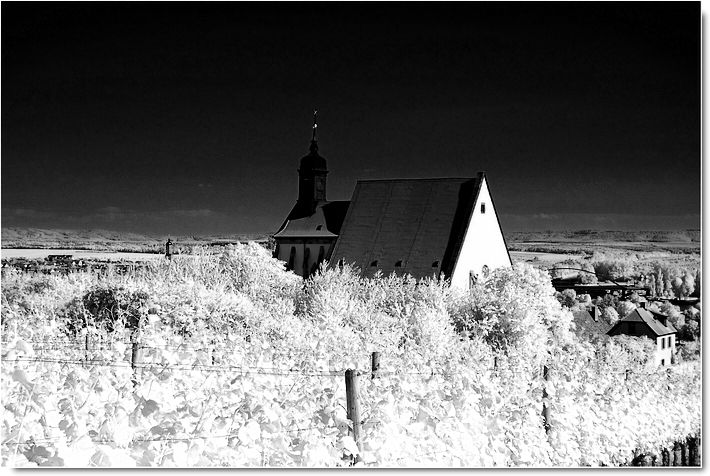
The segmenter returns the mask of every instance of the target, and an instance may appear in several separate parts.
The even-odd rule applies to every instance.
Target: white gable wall
[[[469,270],[480,276],[483,266],[487,265],[490,270],[503,266],[512,266],[497,216],[496,211],[493,205],[485,176],[484,175],[477,201],[474,207],[459,256],[451,278],[451,285],[465,289],[469,287]],[[481,209],[481,204],[485,204],[485,214]]]

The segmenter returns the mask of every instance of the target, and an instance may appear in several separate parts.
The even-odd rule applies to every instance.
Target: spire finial
[[[316,141],[316,137],[317,121],[317,109],[314,109],[314,115],[313,132],[313,136],[312,140],[315,141]]]

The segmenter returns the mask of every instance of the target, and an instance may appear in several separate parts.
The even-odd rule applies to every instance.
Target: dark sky
[[[349,199],[358,178],[471,177],[485,170],[504,231],[550,229],[671,229],[700,227],[700,2],[391,3],[97,2],[62,3],[2,2],[2,226],[81,229],[96,228],[162,235],[275,232],[296,201],[298,160],[309,152],[313,108],[318,108],[319,153],[328,160],[328,199]]]

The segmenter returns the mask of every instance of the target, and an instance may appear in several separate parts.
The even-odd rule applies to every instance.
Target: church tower
[[[316,111],[314,111],[313,134],[309,154],[301,159],[298,171],[299,177],[299,187],[297,200],[287,218],[274,236],[275,246],[274,257],[286,262],[288,269],[305,278],[313,274],[324,260],[328,260],[332,251],[349,206],[350,201],[328,201],[326,197],[326,179],[328,172],[325,159],[318,154],[318,146],[316,136]]]
[[[317,121],[317,111],[314,112],[313,135],[310,148],[310,153],[301,159],[298,171],[299,175],[299,193],[297,201],[297,206],[301,209],[304,214],[312,214],[315,210],[319,202],[326,201],[326,177],[328,173],[326,160],[318,154],[318,146],[316,137]]]

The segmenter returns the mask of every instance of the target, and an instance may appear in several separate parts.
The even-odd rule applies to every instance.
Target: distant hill
[[[165,244],[166,237],[158,237],[126,232],[120,232],[98,229],[76,230],[54,230],[31,228],[2,228],[0,236],[0,244],[2,248],[72,249],[139,252],[161,252]],[[219,244],[252,241],[266,241],[270,238],[268,234],[233,234],[235,235],[171,236],[172,241],[178,244],[190,245],[201,244]]]
[[[693,230],[665,231],[609,231],[591,230],[557,231],[513,232],[506,233],[506,240],[510,243],[537,242],[554,242],[558,243],[569,242],[587,242],[591,243],[600,242],[657,242],[661,243],[678,242],[685,243],[700,242],[700,229]]]
[[[73,241],[77,240],[88,241],[112,241],[141,242],[156,241],[157,238],[133,233],[104,230],[52,230],[32,228],[2,228],[0,239],[4,246],[6,242],[34,240],[39,241]]]

